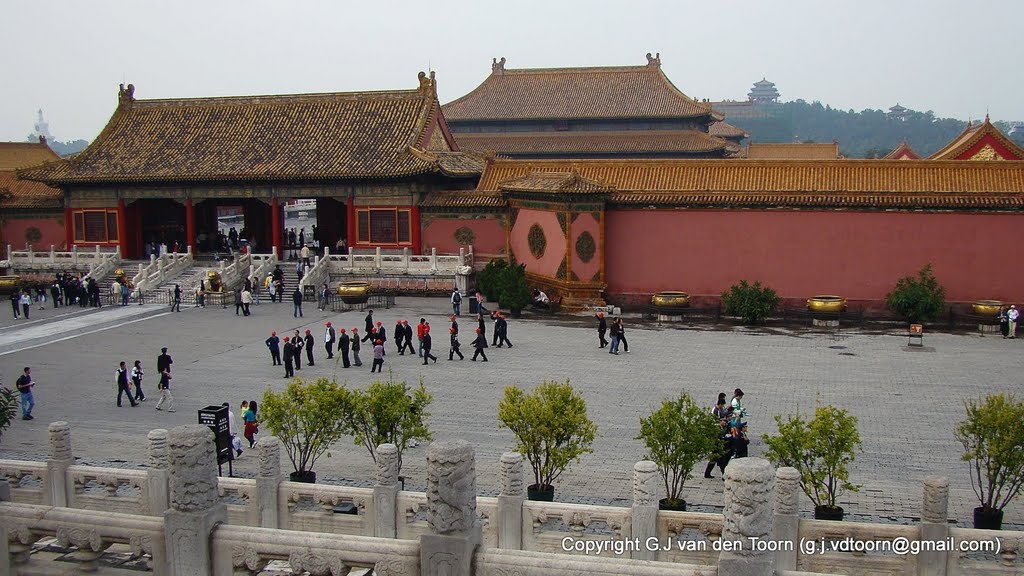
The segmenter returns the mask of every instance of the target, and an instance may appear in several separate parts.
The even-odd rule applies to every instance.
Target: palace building
[[[61,191],[41,183],[18,179],[16,170],[38,166],[61,158],[48,147],[45,137],[40,137],[39,142],[0,142],[0,245],[20,248],[26,245],[34,245],[40,250],[52,245],[59,250],[65,248],[63,200]]]

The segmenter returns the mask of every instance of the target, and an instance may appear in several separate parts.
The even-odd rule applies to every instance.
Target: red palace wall
[[[519,210],[518,216],[509,236],[509,246],[518,263],[523,263],[527,272],[554,278],[566,254],[566,245],[565,236],[559,223],[555,212],[551,212],[524,208]],[[544,252],[541,258],[534,257],[529,248],[528,235],[531,228],[536,223],[543,230],[546,243]]]
[[[435,217],[423,228],[422,239],[425,252],[429,253],[431,248],[436,248],[439,253],[458,254],[460,246],[455,237],[455,232],[459,229],[464,227],[470,229],[475,234],[475,239],[472,245],[474,253],[481,254],[504,254],[506,246],[506,234],[503,224],[497,217],[475,218],[441,217]]]
[[[41,234],[41,239],[33,244],[33,249],[43,251],[48,250],[52,244],[57,251],[67,250],[65,232],[63,223],[64,219],[63,212],[50,217],[19,218],[13,217],[3,219],[2,243],[11,245],[12,249],[17,250],[24,249],[27,242],[26,237],[27,230],[32,227],[38,228]]]
[[[916,273],[925,264],[932,263],[935,275],[945,288],[949,302],[987,299],[1024,303],[1024,272],[1018,239],[1024,219],[1020,215],[806,211],[650,211],[609,211],[606,215],[606,280],[611,301],[638,303],[647,295],[662,290],[683,290],[695,295],[717,295],[739,280],[759,281],[775,289],[782,298],[802,299],[818,294],[838,294],[852,300],[881,301],[899,278]]]
[[[600,281],[599,275],[602,256],[601,251],[601,243],[600,222],[590,213],[580,213],[571,224],[571,241],[572,251],[571,268],[572,272],[580,281],[589,282],[596,282]],[[593,240],[595,249],[593,257],[588,262],[584,262],[577,252],[576,247],[580,237],[585,232],[589,233]]]

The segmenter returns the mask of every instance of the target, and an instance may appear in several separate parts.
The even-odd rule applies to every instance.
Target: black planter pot
[[[670,504],[668,499],[664,498],[659,500],[659,510],[674,511],[687,511],[687,505],[685,500],[679,500],[674,503]]]
[[[815,506],[814,519],[821,520],[842,521],[844,516],[844,509],[838,506],[834,507],[828,506]]]
[[[554,487],[550,485],[539,485],[536,484],[527,486],[527,496],[530,501],[542,501],[549,502],[553,501],[554,491]]]
[[[975,529],[1001,530],[1001,526],[1003,515],[1003,511],[992,508],[976,507],[974,509],[973,524]]]
[[[294,482],[307,483],[315,483],[316,479],[316,474],[314,471],[296,472],[298,471],[290,473],[290,481]]]
[[[513,318],[520,318],[522,313],[522,309],[513,307],[511,308],[510,309],[510,313]]]

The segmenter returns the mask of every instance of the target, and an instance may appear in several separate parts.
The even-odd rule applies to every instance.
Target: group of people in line
[[[732,399],[727,404],[725,392],[719,393],[715,406],[712,410],[712,414],[718,421],[721,433],[720,438],[722,445],[718,454],[711,458],[706,467],[704,473],[704,478],[713,478],[712,472],[716,464],[720,469],[724,477],[725,469],[731,459],[748,457],[749,438],[747,430],[746,411],[742,404],[744,393],[740,388],[736,388]]]
[[[23,317],[28,320],[34,300],[40,310],[44,309],[48,291],[54,308],[62,306],[70,306],[77,303],[82,307],[92,306],[101,307],[101,291],[97,282],[91,278],[83,280],[78,276],[68,273],[58,272],[55,277],[54,281],[48,284],[44,282],[36,285],[17,288],[9,295],[14,318],[19,319]]]
[[[116,407],[123,407],[122,399],[126,395],[131,407],[136,407],[147,400],[142,386],[145,373],[142,364],[141,360],[135,360],[133,367],[129,371],[125,361],[121,361],[114,377],[117,391]],[[176,411],[173,405],[173,398],[170,393],[171,367],[173,363],[171,356],[167,353],[168,349],[164,347],[157,359],[156,365],[159,376],[157,387],[160,394],[160,398],[155,406],[156,410]]]

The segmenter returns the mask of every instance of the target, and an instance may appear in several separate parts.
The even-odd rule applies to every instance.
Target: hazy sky
[[[1024,28],[1024,2],[1013,0],[872,0],[680,1],[676,2],[570,1],[517,2],[453,1],[388,2],[384,1],[144,0],[0,0],[0,67],[6,80],[0,94],[0,140],[22,141],[31,131],[40,107],[56,139],[94,139],[116,107],[118,83],[135,83],[137,99],[415,88],[417,71],[435,69],[442,103],[473,90],[490,72],[491,57],[507,57],[507,68],[644,65],[646,52],[660,52],[664,71],[681,90],[696,98],[744,99],[753,82],[764,76],[776,83],[783,99],[817,100],[841,109],[887,108],[896,103],[948,117],[979,119],[989,110],[993,120],[1024,120],[1024,74],[1019,55]]]

